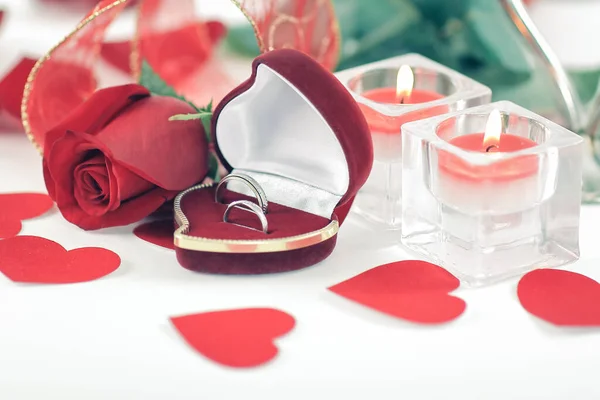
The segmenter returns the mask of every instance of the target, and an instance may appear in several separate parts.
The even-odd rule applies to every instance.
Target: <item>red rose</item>
[[[147,89],[138,85],[127,85],[98,91],[86,102],[77,108],[58,126],[46,134],[43,168],[46,186],[50,195],[66,219],[84,229],[89,230],[130,224],[148,216],[181,191],[203,180],[208,170],[208,144],[201,121],[169,122],[170,117],[177,114],[195,113],[193,107],[183,101],[169,97],[151,96]]]

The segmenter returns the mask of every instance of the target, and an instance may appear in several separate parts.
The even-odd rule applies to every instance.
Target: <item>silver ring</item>
[[[215,194],[215,202],[222,203],[221,188],[226,182],[233,180],[238,180],[245,184],[249,187],[254,194],[262,211],[263,215],[268,213],[268,201],[265,193],[262,188],[256,180],[249,176],[244,174],[235,173],[227,176],[222,179],[219,183],[216,189]]]
[[[229,204],[223,216],[223,222],[230,223],[228,219],[230,213],[232,209],[237,208],[244,210],[249,211],[256,215],[259,219],[261,223],[262,227],[262,232],[266,234],[268,233],[268,222],[266,217],[262,210],[259,206],[252,202],[245,200],[238,200],[240,201],[235,201]],[[254,229],[254,228],[242,225],[236,224],[236,225],[250,229]]]

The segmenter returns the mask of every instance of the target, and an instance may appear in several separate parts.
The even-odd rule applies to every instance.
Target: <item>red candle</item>
[[[444,96],[433,91],[423,90],[414,88],[414,75],[410,67],[404,66],[398,71],[397,88],[390,87],[373,89],[362,93],[362,96],[377,103],[388,104],[406,104],[406,105],[432,102],[443,98]],[[399,135],[401,130],[401,126],[405,123],[446,113],[448,110],[446,106],[441,106],[422,109],[417,111],[409,112],[399,116],[394,116],[384,115],[361,103],[361,107],[372,133],[396,134]]]
[[[372,132],[391,134],[400,134],[401,126],[405,123],[447,113],[447,106],[441,106],[410,112],[400,116],[386,116],[364,105],[360,105]],[[399,102],[395,88],[381,88],[368,91],[362,94],[362,96],[378,103],[391,104],[417,104],[430,102],[444,98],[441,94],[430,91],[413,89],[410,95],[403,97]]]
[[[497,162],[487,165],[473,165],[467,161],[453,154],[441,151],[439,155],[439,162],[440,170],[457,178],[473,181],[483,181],[487,180],[498,181],[504,181],[520,179],[533,175],[539,170],[536,156],[525,156]],[[476,133],[459,136],[451,139],[449,143],[464,150],[482,153],[503,153],[514,152],[537,146],[536,142],[528,138],[502,132],[502,121],[500,113],[496,111],[490,115],[485,133]]]
[[[415,104],[428,102],[438,100],[445,97],[436,92],[416,89],[411,90],[410,94],[397,96],[397,89],[393,88],[377,88],[363,93],[362,95],[375,102],[389,104]]]

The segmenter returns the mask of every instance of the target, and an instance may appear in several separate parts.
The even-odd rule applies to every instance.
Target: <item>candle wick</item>
[[[400,104],[404,104],[405,102],[405,97],[403,94],[400,99]]]
[[[491,145],[487,147],[485,151],[487,152],[491,152],[492,149],[496,149],[499,147],[496,145]]]

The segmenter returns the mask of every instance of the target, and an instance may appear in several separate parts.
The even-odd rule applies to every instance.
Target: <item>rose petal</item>
[[[81,165],[77,167],[75,179],[75,190],[81,192],[81,197],[85,198],[89,201],[107,201],[110,194],[110,179],[107,172],[105,163],[104,165],[93,165],[83,169]]]
[[[113,174],[113,163],[111,159],[105,154],[106,159],[105,162],[106,162],[107,170],[109,177],[109,208],[111,212],[119,208],[121,204],[121,199],[119,196],[118,181],[117,177]]]
[[[116,179],[118,187],[118,196],[121,201],[125,201],[142,194],[154,188],[156,186],[130,171],[126,168],[117,163],[113,163],[112,167],[112,171]]]
[[[74,190],[73,173],[76,167],[83,159],[85,155],[84,148],[77,151],[77,145],[81,143],[74,138],[72,134],[68,133],[62,138],[55,141],[51,147],[47,148],[48,155],[45,159],[44,166],[44,176],[49,194],[60,209],[68,205],[77,203],[74,197]],[[90,148],[85,151],[93,149]]]
[[[118,196],[110,196],[110,193],[118,194],[118,189],[115,178],[111,176],[110,152],[100,146],[83,140],[86,135],[68,131],[64,136],[53,143],[52,148],[47,149],[44,165],[44,175],[49,193],[55,202],[65,219],[76,224],[73,220],[79,220],[89,213],[99,215],[115,209],[120,205]],[[103,207],[95,207],[81,195],[83,194],[75,188],[75,171],[79,165],[86,162],[91,154],[101,155],[102,161],[93,157],[92,164],[106,164],[105,170],[108,178],[109,189],[104,189],[108,195],[108,204]]]
[[[98,154],[91,159],[83,162],[76,167],[73,174],[74,184],[74,196],[78,204],[83,211],[91,215],[100,216],[105,214],[119,201],[111,201],[111,181],[104,154]]]
[[[49,190],[55,197],[58,207],[62,214],[68,221],[88,230],[124,225],[135,222],[149,215],[161,206],[168,199],[172,198],[178,192],[158,191],[148,193],[123,207],[125,211],[121,210],[122,202],[129,199],[120,197],[120,191],[130,191],[126,194],[138,195],[153,188],[152,184],[144,182],[142,178],[137,179],[120,166],[115,169],[110,151],[92,136],[76,132],[69,131],[60,139],[56,140],[47,156],[44,166],[48,186],[53,186]],[[81,192],[77,192],[73,181],[75,171],[80,163],[90,166],[105,163],[109,186],[108,191],[105,186],[104,190],[108,195],[108,206],[98,207],[86,201]],[[85,159],[90,156],[90,152],[97,152],[102,159],[93,157],[86,163]],[[119,187],[118,179],[124,179],[123,186]],[[99,173],[98,169],[93,168],[92,173]],[[132,185],[129,189],[126,185]]]
[[[89,134],[93,134],[103,127],[115,117],[120,111],[141,98],[150,96],[149,92],[144,86],[132,84],[122,86],[107,88],[96,92],[84,103],[75,108],[65,120],[46,134],[44,146],[45,151],[51,149],[55,141],[63,137],[66,131],[70,131],[85,132]]]
[[[104,192],[110,195],[110,211],[114,211],[124,201],[153,189],[155,185],[132,172],[114,160],[114,156],[111,152],[102,142],[98,141],[96,136],[91,136],[84,133],[76,132],[69,132],[63,139],[56,142],[55,147],[59,149],[66,148],[65,150],[68,154],[79,155],[79,160],[89,157],[89,152],[93,151],[101,153],[101,159],[95,158],[89,160],[88,162],[106,165],[106,173],[110,187],[109,189],[105,188]],[[55,153],[50,156],[55,158]],[[88,165],[85,161],[83,164]],[[56,155],[60,157],[63,155]]]
[[[183,101],[168,97],[148,97],[147,89],[134,85],[107,89],[97,93],[62,124],[47,135],[44,163],[44,175],[48,190],[65,219],[87,230],[130,224],[148,216],[180,191],[202,180],[208,168],[208,144],[201,121],[175,122],[167,121],[172,115],[195,112],[192,106]]]
[[[54,179],[53,179],[48,167],[48,163],[46,159],[43,159],[42,162],[43,177],[44,181],[48,194],[53,201],[56,201],[56,191]]]
[[[160,188],[156,188],[151,190],[143,195],[122,203],[118,209],[111,211],[100,217],[95,216],[91,216],[82,212],[77,208],[68,207],[64,210],[60,209],[65,219],[85,230],[93,230],[126,225],[136,222],[150,215],[159,208],[167,201],[175,197],[179,193],[166,191]]]
[[[127,201],[121,202],[118,196],[119,188],[116,177],[112,172],[114,168],[110,152],[92,136],[75,132],[67,132],[64,137],[55,142],[44,164],[46,184],[54,188],[48,192],[54,193],[56,202],[61,213],[66,220],[86,230],[91,230],[126,225],[140,220],[156,211],[163,204],[177,195],[178,191],[167,191],[158,188],[151,190],[143,195]],[[77,165],[83,161],[90,151],[99,151],[104,155],[108,173],[110,186],[109,193],[116,194],[110,198],[111,207],[104,215],[98,216],[88,214],[79,205],[73,194],[73,174]]]
[[[92,143],[106,154],[109,148],[112,154],[111,159],[148,181],[167,190],[181,191],[203,180],[208,170],[208,143],[201,121],[167,121],[172,116],[178,114],[195,113],[193,107],[183,101],[169,97],[146,97],[148,93],[146,89],[137,85],[127,85],[122,87],[102,90],[93,95],[88,102],[77,108],[67,120],[46,135],[46,149],[51,149],[56,141],[63,137],[67,130]],[[119,100],[119,96],[129,96],[127,101]],[[115,103],[111,108],[105,104],[110,102]],[[93,117],[97,118],[97,123],[92,122]],[[59,186],[57,181],[54,186]],[[118,118],[114,118],[118,112]]]
[[[194,109],[186,103],[174,98],[156,96],[142,99],[129,107],[94,137],[95,143],[111,150],[113,160],[134,173],[158,186],[168,190],[181,191],[203,180],[208,170],[208,144],[201,121],[167,121],[172,116],[178,114],[195,113]]]
[[[106,165],[101,166],[93,166],[83,173],[81,177],[80,187],[90,199],[102,200],[106,200],[108,197],[110,189],[110,185],[109,178],[106,172]]]
[[[108,174],[106,170],[106,164],[104,155],[98,154],[89,160],[84,162],[76,167],[75,172],[75,182],[76,190],[79,188],[86,193],[97,197],[109,194],[110,187]]]

